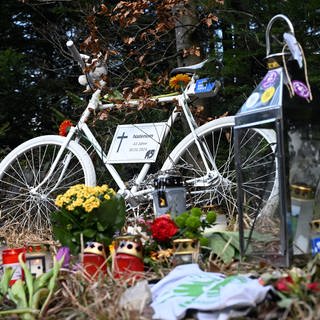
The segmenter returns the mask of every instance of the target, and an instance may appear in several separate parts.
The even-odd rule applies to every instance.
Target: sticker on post
[[[312,255],[315,255],[320,253],[320,238],[318,237],[316,237],[311,239],[311,243]]]
[[[108,153],[107,158],[107,163],[148,163],[155,162],[166,127],[166,122],[161,122],[159,123],[149,123],[137,124],[119,125],[117,128]]]
[[[292,83],[294,90],[295,93],[302,98],[306,99],[310,98],[310,92],[308,87],[304,83],[300,81],[294,80]]]

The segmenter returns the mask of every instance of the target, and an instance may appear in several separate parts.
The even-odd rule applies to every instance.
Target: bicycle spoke
[[[186,148],[180,147],[180,153],[173,153],[172,159],[174,167],[180,171],[186,181],[190,181],[187,187],[189,196],[188,203],[189,206],[213,206],[226,215],[231,219],[237,212],[237,175],[235,165],[232,125],[222,125],[229,121],[226,119],[220,119],[221,126],[218,125],[211,130],[209,129],[198,134],[199,138],[206,146],[206,150],[209,150],[215,163],[212,168],[212,173],[208,175],[203,164],[195,145],[191,140]],[[272,146],[261,133],[263,132],[253,129],[247,129],[242,137],[240,144],[240,148],[244,155],[244,160],[242,161],[243,189],[245,201],[245,206],[248,213],[254,215],[259,207],[263,205],[272,194],[276,174],[275,167],[275,159]],[[210,165],[210,156],[205,155]]]
[[[79,156],[88,157],[81,148],[77,151],[66,149],[59,160],[51,175],[47,177],[49,171],[52,166],[61,147],[62,141],[60,137],[50,136],[51,141],[44,140],[40,137],[32,140],[27,144],[26,148],[21,148],[21,151],[17,151],[0,174],[0,226],[13,226],[18,230],[30,230],[35,234],[44,234],[50,227],[50,217],[51,213],[55,208],[54,202],[57,195],[63,193],[71,186],[78,183],[85,183],[84,167],[79,160]],[[69,153],[71,157],[66,167],[64,159]],[[59,178],[63,172],[61,181]]]

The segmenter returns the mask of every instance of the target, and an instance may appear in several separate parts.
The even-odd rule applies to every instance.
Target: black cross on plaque
[[[118,147],[117,152],[119,152],[120,147],[124,138],[128,138],[129,137],[125,135],[125,132],[123,132],[122,135],[117,137],[117,139],[121,139],[119,144]]]

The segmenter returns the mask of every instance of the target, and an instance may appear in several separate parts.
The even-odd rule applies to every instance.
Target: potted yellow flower
[[[62,245],[69,247],[72,253],[76,254],[80,252],[81,245],[80,241],[82,233],[84,243],[94,240],[107,246],[111,243],[113,237],[116,232],[121,230],[125,221],[125,203],[123,197],[117,195],[115,191],[107,185],[93,187],[80,184],[71,187],[63,194],[57,196],[55,203],[59,209],[51,214],[51,218],[53,234],[56,240],[59,240]]]

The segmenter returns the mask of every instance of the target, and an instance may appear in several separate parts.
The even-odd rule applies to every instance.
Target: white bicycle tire
[[[194,144],[194,138],[191,132],[177,145],[167,158],[162,167],[161,171],[169,171],[173,169],[175,164],[178,162],[182,154],[187,150],[190,145]],[[234,116],[229,116],[216,119],[205,124],[196,129],[196,135],[200,137],[204,136],[209,133],[223,128],[234,127]],[[269,144],[274,154],[276,145],[276,135],[274,130],[270,129],[262,129],[254,128],[253,130],[263,137]],[[274,183],[271,190],[268,200],[272,199],[276,199],[278,195],[278,184],[277,167],[277,163],[275,160],[275,174]]]
[[[44,136],[41,136],[28,140],[15,148],[0,162],[0,195],[2,195],[2,182],[6,171],[16,160],[18,158],[29,151],[38,147],[55,146],[58,150],[65,142],[65,137],[54,135],[48,135]],[[96,186],[96,176],[94,166],[91,159],[85,149],[74,141],[70,141],[66,149],[71,152],[80,164],[84,177],[84,181],[85,185]],[[10,216],[6,217],[6,211],[1,207],[5,203],[9,204],[9,202],[0,198],[0,209],[2,212],[0,222],[5,225],[16,224],[17,228],[22,227],[18,220],[16,221],[10,221]],[[35,231],[41,232],[50,225],[50,221],[45,221],[43,229],[38,222],[36,228],[31,229],[39,229]],[[31,221],[24,223],[24,229],[28,229],[34,223]],[[45,220],[49,220],[48,216]],[[29,218],[33,220],[33,217]]]

